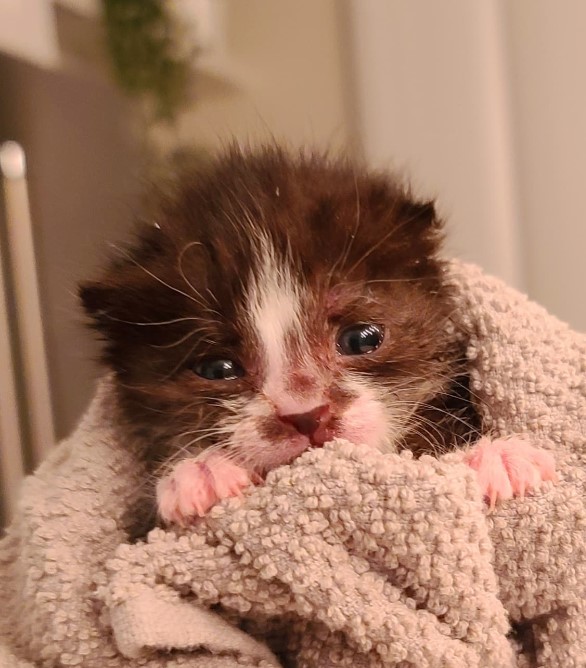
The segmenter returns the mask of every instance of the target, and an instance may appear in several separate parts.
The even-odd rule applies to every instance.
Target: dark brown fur
[[[358,322],[384,322],[385,343],[379,354],[348,358],[347,367],[368,375],[374,384],[429,381],[436,389],[417,410],[418,423],[399,445],[419,453],[460,445],[479,425],[472,406],[462,352],[445,333],[453,307],[451,292],[443,278],[444,266],[438,256],[443,232],[432,202],[420,202],[388,175],[364,171],[349,163],[313,155],[293,157],[274,147],[250,155],[233,149],[204,171],[185,173],[174,186],[171,196],[160,197],[152,222],[141,231],[136,246],[110,267],[100,281],[84,285],[80,292],[84,307],[105,340],[103,360],[115,373],[121,409],[129,428],[143,439],[145,458],[153,464],[169,459],[181,445],[180,434],[213,426],[223,415],[213,400],[258,391],[262,370],[253,352],[252,334],[242,324],[243,300],[256,254],[255,230],[263,229],[280,254],[292,249],[298,270],[315,297],[305,316],[305,334],[326,361],[332,352],[324,348],[328,331]],[[194,362],[210,354],[239,359],[248,375],[236,381],[206,381],[192,373]],[[292,390],[302,391],[312,378],[291,377]],[[343,390],[334,383],[330,393],[343,401]]]

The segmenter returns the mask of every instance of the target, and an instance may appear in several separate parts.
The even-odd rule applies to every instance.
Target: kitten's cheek
[[[387,421],[384,408],[379,402],[369,399],[357,399],[345,413],[343,417],[341,426],[340,437],[357,444],[364,445],[375,448],[381,448],[384,442],[387,430]]]

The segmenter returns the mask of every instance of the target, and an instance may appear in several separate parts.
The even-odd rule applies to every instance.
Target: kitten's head
[[[450,295],[443,281],[443,266],[437,255],[442,230],[431,203],[416,201],[389,176],[365,172],[347,163],[314,156],[292,157],[275,148],[250,155],[232,149],[203,173],[186,173],[177,183],[172,196],[161,198],[155,218],[140,234],[137,244],[109,268],[102,280],[81,287],[82,302],[105,340],[104,361],[115,371],[122,408],[128,420],[158,443],[160,457],[181,456],[212,445],[261,473],[293,459],[309,447],[338,436],[373,447],[395,449],[410,428],[415,410],[446,386],[450,362],[445,330],[451,309]]]

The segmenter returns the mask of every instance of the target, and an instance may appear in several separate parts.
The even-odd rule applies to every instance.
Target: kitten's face
[[[162,203],[156,219],[124,260],[113,266],[102,281],[82,288],[83,303],[106,338],[105,360],[116,372],[122,406],[129,421],[157,445],[151,451],[163,462],[213,447],[221,450],[244,466],[261,474],[293,459],[309,447],[339,437],[380,449],[395,449],[412,426],[414,412],[447,385],[451,362],[444,332],[451,306],[437,257],[438,227],[432,205],[415,203],[389,179],[355,172],[349,167],[316,159],[292,160],[275,150],[256,156],[228,155],[207,175],[186,176],[173,197]]]

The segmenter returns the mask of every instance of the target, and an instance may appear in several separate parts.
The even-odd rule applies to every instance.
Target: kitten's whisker
[[[354,171],[354,180],[356,199],[356,214],[355,225],[353,231],[345,241],[344,247],[340,256],[333,265],[328,273],[327,284],[327,289],[330,289],[332,277],[335,271],[339,266],[343,267],[345,264],[358,232],[360,225],[361,218],[360,215],[360,197],[356,175]]]
[[[138,267],[155,280],[172,291],[173,291],[187,298],[200,306],[206,306],[203,304],[192,296],[185,292],[171,285],[156,275],[137,261],[130,253],[118,247],[118,249],[127,259]]]
[[[207,327],[203,327],[192,330],[175,342],[174,343],[161,345],[157,344],[150,344],[150,347],[160,349],[167,349],[175,347],[183,343],[190,338],[196,334],[200,333],[207,330]]]
[[[207,312],[214,314],[220,318],[223,316],[218,311],[213,309],[206,305],[203,296],[188,279],[184,271],[182,264],[185,253],[191,248],[196,245],[203,246],[202,242],[192,241],[183,248],[178,257],[177,264],[179,272],[181,276],[186,284],[200,300],[199,303],[204,307]],[[210,290],[208,288],[208,293],[212,294]]]
[[[162,381],[165,381],[174,376],[177,372],[186,362],[193,354],[198,345],[202,342],[207,342],[211,344],[207,339],[198,339],[194,344],[179,361],[167,375],[162,378]]]
[[[411,223],[417,218],[412,217],[406,219],[397,226],[393,228],[377,242],[365,253],[360,257],[358,261],[354,263],[350,269],[346,271],[346,275],[349,275],[377,249],[405,227]]]
[[[125,324],[140,326],[158,326],[174,324],[189,321],[201,321],[201,318],[195,317],[182,317],[164,321],[152,322],[144,322],[128,321],[123,319],[117,318],[108,314],[104,314],[108,319]]]

